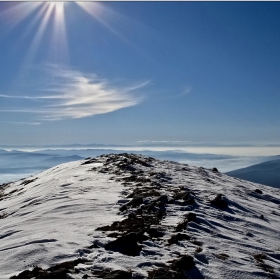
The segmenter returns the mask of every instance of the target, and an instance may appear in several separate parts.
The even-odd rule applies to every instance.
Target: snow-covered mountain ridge
[[[22,180],[1,186],[0,203],[1,228],[0,233],[0,275],[5,278],[13,276],[44,278],[119,278],[280,278],[280,191],[276,189],[227,176],[214,169],[210,170],[169,161],[162,161],[140,155],[126,154],[112,154],[63,164]]]

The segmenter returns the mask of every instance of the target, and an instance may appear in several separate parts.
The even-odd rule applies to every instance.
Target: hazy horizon
[[[253,157],[268,156],[273,156],[280,155],[280,145],[274,146],[258,145],[234,145],[236,146],[214,144],[207,146],[204,144],[194,144],[184,145],[176,144],[178,145],[170,144],[171,145],[159,144],[150,145],[148,144],[144,145],[134,144],[129,145],[111,144],[100,144],[95,143],[91,144],[80,144],[77,143],[73,144],[65,144],[67,145],[60,144],[44,145],[40,144],[36,145],[0,145],[0,149],[3,149],[9,151],[13,150],[26,151],[39,151],[43,149],[61,149],[70,150],[75,149],[79,150],[92,149],[105,149],[122,150],[124,149],[128,151],[143,151],[147,150],[154,151],[177,151],[186,153],[205,154],[230,155],[233,156],[249,156]]]
[[[0,184],[20,179],[37,173],[62,163],[89,157],[95,157],[102,154],[121,153],[131,153],[142,154],[163,160],[170,160],[211,169],[215,166],[221,172],[227,172],[238,169],[243,168],[280,157],[275,154],[275,147],[186,147],[170,146],[166,147],[160,146],[112,146],[107,146],[95,144],[86,146],[79,145],[57,146],[37,146],[32,148],[31,146],[25,148],[12,146],[0,146]]]

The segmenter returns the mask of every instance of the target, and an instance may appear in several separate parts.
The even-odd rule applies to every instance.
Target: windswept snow
[[[36,266],[46,269],[60,263],[81,258],[89,262],[77,264],[75,268],[69,271],[67,277],[86,278],[102,277],[108,269],[126,271],[133,278],[157,277],[160,270],[166,268],[188,278],[280,278],[280,191],[276,189],[230,177],[219,172],[169,161],[162,161],[140,155],[122,154],[116,155],[112,154],[63,164],[22,180],[1,186],[0,201],[0,259],[0,275],[4,278],[10,277],[28,269],[31,270]],[[192,256],[195,266],[179,268],[176,262],[183,256]],[[218,204],[213,200],[220,194]]]

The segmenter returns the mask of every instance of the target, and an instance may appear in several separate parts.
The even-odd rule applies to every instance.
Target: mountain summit
[[[277,189],[238,179],[222,174],[216,168],[207,169],[169,161],[162,161],[140,155],[126,154],[113,154],[62,164],[25,179],[12,183],[1,185],[0,202],[1,227],[0,232],[0,273],[2,277],[23,278],[194,278],[280,278],[280,193]]]

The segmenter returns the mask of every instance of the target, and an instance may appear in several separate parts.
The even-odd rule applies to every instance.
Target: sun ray
[[[54,40],[53,38],[54,43],[51,48],[51,56],[54,56],[56,62],[63,62],[68,61],[69,57],[68,58],[68,53],[67,36],[65,19],[64,8],[64,2],[56,2],[54,7],[55,11],[54,16]]]
[[[139,46],[130,40],[128,36],[125,36],[125,32],[120,32],[121,28],[116,28],[113,23],[110,23],[110,20],[114,20],[114,22],[125,22],[130,25],[131,21],[131,20],[119,13],[99,3],[95,2],[90,2],[85,1],[81,2],[74,2],[93,18],[99,22],[99,23],[125,43],[133,48],[144,56],[146,56],[146,55],[139,47]]]
[[[0,12],[0,17],[3,17],[8,23],[10,29],[14,28],[15,27],[29,16],[37,9],[41,6],[41,3],[37,2],[33,2],[31,6],[29,2],[14,3],[10,2],[12,3],[7,3],[12,6]]]
[[[35,6],[38,10],[30,22],[24,33],[21,35],[20,40],[26,40],[27,36],[32,32],[34,32],[34,26],[36,29],[28,49],[24,57],[23,63],[18,76],[18,81],[24,81],[26,76],[28,75],[28,69],[26,69],[26,65],[32,65],[35,58],[41,45],[44,41],[44,37],[46,33],[47,27],[52,23],[52,38],[50,42],[47,42],[50,44],[49,51],[49,59],[56,63],[61,63],[63,64],[68,62],[68,50],[65,21],[64,10],[65,2],[42,2],[40,3],[35,3]],[[9,11],[10,16],[13,12],[18,11],[18,7],[28,7],[27,12],[22,12],[23,15],[19,18],[22,20],[27,17],[26,13],[30,14],[30,11],[34,11],[33,3],[23,3],[28,5],[21,6],[23,5],[17,5],[14,9],[10,8]],[[33,7],[32,9],[29,7]]]
[[[29,49],[29,53],[28,53],[27,57],[30,56],[35,55],[36,51],[38,48],[38,46],[41,41],[48,23],[51,16],[52,10],[53,10],[53,6],[49,5],[47,3],[42,4],[46,6],[46,10],[43,16],[43,18],[36,33]]]
[[[17,19],[11,24],[13,28],[28,17],[27,27],[19,38],[27,43],[26,38],[32,33],[34,34],[29,46],[22,64],[25,68],[20,71],[21,73],[26,74],[26,65],[32,65],[43,42],[46,49],[46,55],[45,60],[49,60],[54,63],[68,64],[69,58],[65,12],[65,7],[68,2],[28,2],[7,4],[7,9],[0,13],[0,16],[5,15],[5,17],[13,18]],[[132,42],[126,34],[126,26],[124,23],[130,24],[129,19],[98,2],[73,2],[108,30],[115,35],[125,43],[142,53],[142,52],[136,44]],[[52,29],[52,37],[48,32]],[[48,36],[52,40],[45,40]],[[11,20],[7,20],[8,24]]]
[[[28,26],[25,30],[21,35],[22,40],[26,39],[29,33],[34,30],[34,26],[38,25],[37,29],[34,36],[32,40],[24,62],[30,62],[34,57],[41,43],[47,27],[51,22],[53,25],[53,34],[51,44],[53,50],[64,48],[63,50],[60,50],[60,55],[67,53],[67,45],[66,30],[64,10],[65,4],[67,2],[23,2],[21,3],[7,3],[6,6],[7,8],[0,12],[0,17],[5,19],[8,27],[5,32],[7,32],[16,27],[23,21],[34,13],[34,17],[30,18],[30,21],[28,22]]]
[[[44,5],[40,5],[38,11],[29,23],[25,29],[25,30],[22,34],[20,38],[23,39],[25,39],[32,30],[35,27],[39,25],[39,23],[43,17],[47,9],[48,8]]]
[[[75,3],[81,7],[81,8],[95,19],[110,31],[122,40],[127,43],[131,44],[131,42],[126,38],[111,25],[107,22],[100,16],[99,17],[100,12],[103,8],[103,10],[105,9],[103,5],[102,7],[101,4],[94,2],[77,2]]]
[[[38,48],[42,40],[42,38],[52,11],[52,7],[47,3],[43,3],[41,9],[42,14],[43,16],[36,32],[32,41],[26,54],[22,66],[33,64],[32,63],[37,53]],[[26,70],[26,68],[22,68],[19,74],[19,80],[24,80],[25,76],[28,74]]]

